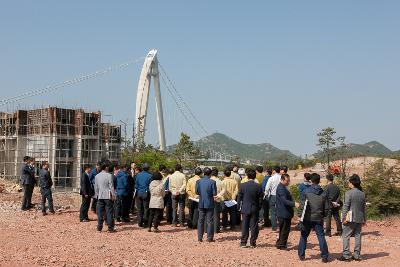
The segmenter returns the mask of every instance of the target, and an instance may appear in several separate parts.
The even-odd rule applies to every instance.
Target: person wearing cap
[[[211,172],[210,168],[206,167],[203,171],[204,175],[201,179],[196,182],[196,192],[199,196],[199,210],[198,233],[198,241],[201,242],[203,241],[203,237],[205,226],[205,220],[206,224],[207,240],[209,242],[214,242],[214,202],[216,198],[217,194],[217,189],[216,184],[214,180],[210,179]]]
[[[345,197],[342,213],[343,233],[342,232],[343,250],[343,255],[337,260],[344,261],[348,261],[352,260],[361,261],[361,237],[362,227],[366,222],[366,205],[365,194],[362,190],[361,184],[361,180],[359,176],[354,173],[349,179],[348,187],[351,189],[346,192]],[[350,246],[350,240],[351,236],[355,236],[355,244],[354,253],[351,257]]]
[[[149,204],[150,198],[149,187],[152,177],[152,176],[149,172],[150,167],[148,163],[143,163],[141,167],[142,171],[136,176],[135,185],[136,195],[136,206],[138,210],[138,223],[139,227],[147,227],[149,215]]]
[[[179,223],[182,228],[184,225],[185,210],[186,190],[186,176],[182,173],[183,168],[180,164],[176,164],[175,168],[175,172],[169,177],[169,189],[171,193],[173,213],[173,225],[177,227],[178,221],[178,205],[179,207]]]
[[[196,185],[197,181],[201,179],[200,176],[201,176],[203,172],[201,168],[197,167],[194,172],[196,176],[194,176],[188,180],[186,188],[186,194],[188,195],[189,201],[189,217],[187,223],[188,228],[195,229],[197,229],[198,219],[199,214],[198,211],[198,201],[192,200],[195,199],[199,200],[199,195],[196,194]]]

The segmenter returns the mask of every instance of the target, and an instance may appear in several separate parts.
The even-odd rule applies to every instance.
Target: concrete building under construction
[[[0,112],[0,176],[9,179],[19,179],[21,167],[23,163],[23,157],[27,155],[34,158],[38,173],[39,167],[43,161],[49,161],[50,169],[56,188],[69,189],[79,188],[79,180],[84,164],[95,165],[97,161],[105,158],[115,162],[119,160],[121,141],[121,126],[101,122],[101,112],[86,112],[82,109],[69,109],[53,107],[39,109],[29,110],[19,110],[13,113]]]

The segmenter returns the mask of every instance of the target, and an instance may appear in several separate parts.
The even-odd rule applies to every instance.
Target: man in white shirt
[[[276,165],[273,169],[272,175],[268,181],[266,186],[265,189],[264,196],[267,200],[268,199],[271,212],[271,220],[272,230],[275,231],[277,230],[276,208],[276,190],[280,182],[281,177],[280,172],[280,167]]]

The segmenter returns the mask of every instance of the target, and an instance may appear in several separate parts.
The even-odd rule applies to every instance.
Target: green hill
[[[355,156],[359,155],[374,156],[384,156],[389,155],[393,153],[393,151],[392,151],[382,144],[376,141],[372,141],[364,144],[350,144],[349,147],[349,154]]]
[[[376,141],[372,141],[364,144],[355,144],[353,143],[349,144],[349,148],[347,153],[350,157],[365,156],[382,157],[380,156],[386,157],[390,157],[399,152],[396,152],[391,150],[382,144]],[[321,158],[321,153],[320,151],[316,153],[313,155],[317,158]],[[339,155],[335,155],[337,156],[333,158],[336,159],[340,156]]]
[[[281,160],[297,158],[294,154],[287,150],[283,150],[279,149],[272,145],[268,143],[256,144],[244,144],[232,138],[220,133],[214,133],[195,142],[196,146],[200,147],[201,151],[215,151],[224,155],[226,155],[232,158],[238,157],[242,160],[258,161],[262,162],[268,160],[276,161]],[[211,157],[214,155],[210,155]]]

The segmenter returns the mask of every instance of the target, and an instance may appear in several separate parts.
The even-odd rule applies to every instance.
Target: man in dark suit
[[[49,212],[53,214],[55,213],[53,205],[53,201],[51,188],[53,184],[52,180],[51,175],[48,169],[50,164],[46,161],[42,164],[42,168],[39,173],[39,181],[40,191],[42,196],[41,201],[42,208],[42,212],[44,216],[47,215],[46,210],[45,204],[47,198],[49,208]]]
[[[242,216],[242,233],[240,246],[244,248],[247,247],[247,243],[249,235],[249,228],[251,232],[250,246],[255,249],[256,243],[259,231],[258,226],[259,211],[261,206],[260,202],[263,196],[261,185],[255,182],[256,174],[255,170],[249,169],[247,175],[249,181],[241,184],[238,195],[238,207],[241,212]]]
[[[331,222],[332,216],[334,217],[336,224],[337,231],[335,235],[340,236],[342,235],[342,225],[339,213],[341,205],[340,194],[340,189],[337,185],[333,183],[334,179],[334,177],[331,173],[326,176],[328,183],[328,184],[325,190],[326,196],[328,200],[329,209],[326,215],[325,222],[326,226],[325,233],[326,236],[331,236]]]
[[[89,174],[89,178],[93,192],[94,192],[95,178],[97,174],[101,172],[101,166],[102,162],[99,161],[96,165],[96,167],[92,169],[90,173]],[[95,198],[93,198],[91,208],[92,212],[96,213],[97,211],[97,199]]]
[[[34,186],[36,182],[34,175],[33,159],[28,156],[23,157],[24,164],[21,171],[21,174],[20,183],[23,187],[24,191],[24,195],[23,197],[21,210],[26,211],[24,210],[29,210],[33,206],[31,202]]]
[[[82,203],[80,209],[80,222],[86,222],[90,221],[88,215],[88,211],[90,206],[91,196],[92,198],[94,192],[93,191],[90,182],[89,175],[91,168],[88,164],[84,166],[84,171],[81,176],[80,181],[80,194],[82,197]]]
[[[301,204],[294,202],[292,196],[287,188],[290,183],[290,176],[286,173],[281,176],[280,184],[277,186],[276,193],[276,214],[278,219],[279,225],[279,237],[276,243],[276,247],[279,249],[284,250],[287,248],[287,242],[290,231],[291,223],[294,213],[293,207],[299,208]]]
[[[197,195],[199,195],[199,204],[198,206],[199,210],[198,229],[198,241],[202,242],[203,238],[204,228],[205,219],[206,219],[207,231],[207,242],[214,242],[214,200],[216,200],[217,190],[216,186],[216,182],[210,179],[211,172],[210,168],[206,167],[203,171],[204,175],[201,179],[196,182],[195,190]]]

